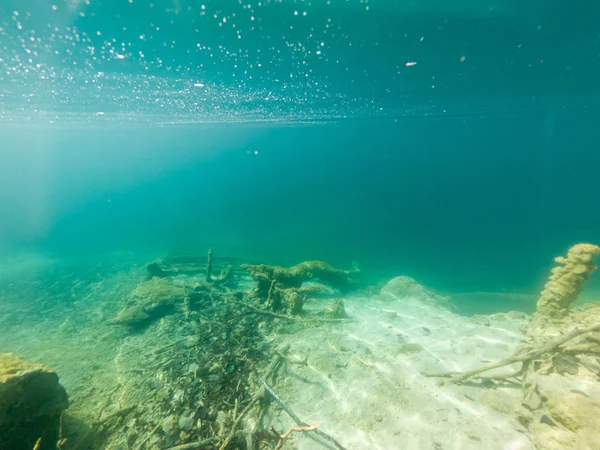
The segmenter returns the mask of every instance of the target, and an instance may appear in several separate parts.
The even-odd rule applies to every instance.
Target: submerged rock
[[[0,353],[0,448],[14,450],[30,450],[34,447],[38,450],[55,449],[59,438],[60,419],[63,412],[68,406],[68,397],[66,391],[59,383],[58,374],[43,365],[30,363],[15,355],[8,353]]]
[[[398,276],[389,281],[381,290],[381,295],[384,297],[393,297],[397,299],[414,298],[424,302],[433,304],[447,308],[451,307],[450,306],[448,297],[443,296],[436,293],[420,284],[415,280],[407,276]]]
[[[400,344],[398,349],[399,353],[406,354],[412,354],[421,352],[423,350],[423,346],[419,344],[409,343],[403,343],[401,344]]]
[[[184,431],[189,431],[193,428],[194,424],[194,419],[195,415],[194,411],[190,410],[186,410],[179,416],[178,423],[180,429]]]
[[[129,297],[127,306],[114,318],[109,321],[109,323],[136,327],[157,319],[169,314],[173,313],[177,306],[183,302],[184,294],[184,289],[182,285],[178,284],[167,278],[153,278],[152,280],[146,281],[139,284]]]

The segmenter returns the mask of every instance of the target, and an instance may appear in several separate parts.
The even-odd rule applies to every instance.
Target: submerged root
[[[266,299],[273,279],[283,288],[300,288],[304,282],[317,279],[324,283],[329,285],[342,291],[348,291],[354,286],[356,278],[359,274],[359,270],[345,270],[335,269],[326,263],[319,261],[307,261],[288,268],[261,264],[257,265],[248,264],[241,266],[247,270],[251,277],[260,283],[255,294],[259,297]]]
[[[560,347],[565,343],[579,336],[586,334],[595,332],[600,330],[600,325],[596,325],[585,329],[577,329],[564,336],[560,337],[541,345],[535,346],[530,345],[523,348],[512,356],[506,359],[482,365],[462,373],[448,372],[426,375],[430,377],[450,377],[455,382],[462,382],[472,378],[503,379],[517,377],[523,375],[526,366],[540,359],[548,359],[556,354],[568,352],[572,353],[574,350],[585,351],[591,351],[600,349],[600,344],[584,344],[580,347],[576,346]],[[520,370],[511,374],[487,377],[480,377],[479,374],[513,364],[519,362],[523,364]]]

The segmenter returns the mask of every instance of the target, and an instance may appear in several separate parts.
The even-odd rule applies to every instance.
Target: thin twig
[[[267,315],[278,318],[301,322],[347,322],[351,322],[351,319],[333,319],[311,318],[302,318],[285,315],[272,312],[257,308],[251,305],[244,302],[232,300],[235,303],[239,304],[248,308],[255,312],[265,315]]]
[[[289,406],[285,404],[273,390],[267,384],[263,378],[259,377],[259,379],[264,388],[271,396],[294,421],[298,425],[302,427],[311,427],[307,423],[303,421],[293,412]],[[332,443],[335,447],[341,450],[347,450],[331,436],[323,432],[318,429],[313,429],[314,433],[318,435]]]
[[[180,445],[166,449],[167,450],[195,450],[215,443],[219,440],[218,439],[214,437],[206,439],[203,440],[187,444]]]
[[[245,407],[235,420],[229,433],[219,448],[219,450],[225,450],[233,438],[238,427],[244,417],[265,394],[265,390],[262,386],[255,394],[248,405]],[[265,378],[270,377],[274,373],[282,359],[279,355],[276,355],[267,369],[265,373]],[[283,354],[289,350],[289,344],[280,350]]]
[[[277,354],[287,361],[292,364],[304,365],[308,365],[308,356],[305,356],[303,359],[299,360],[294,360],[292,359],[288,356],[278,351],[276,351],[276,355]]]
[[[156,432],[161,425],[160,421],[153,429],[140,443],[137,448],[140,449],[144,448],[145,443],[149,440],[152,435]]]
[[[287,432],[282,435],[280,435],[280,438],[275,450],[279,450],[282,448],[283,442],[287,437],[294,432],[306,432],[315,430],[321,425],[319,424],[315,424],[315,425],[304,427],[298,427],[294,425],[293,425],[289,428]]]

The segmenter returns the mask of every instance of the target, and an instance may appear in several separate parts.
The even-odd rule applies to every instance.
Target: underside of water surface
[[[597,5],[549,0],[412,1],[398,0],[193,0],[3,0],[0,5],[0,450],[383,449],[595,450],[600,440],[600,280],[594,264],[600,253],[600,211],[598,207],[600,34]]]

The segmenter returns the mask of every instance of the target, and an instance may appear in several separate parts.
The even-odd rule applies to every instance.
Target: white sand
[[[321,430],[333,436],[348,449],[532,449],[524,427],[513,418],[485,406],[481,397],[490,389],[469,385],[459,386],[442,379],[424,377],[424,373],[463,370],[510,355],[524,336],[525,317],[500,315],[489,318],[489,327],[415,298],[400,298],[387,294],[379,297],[345,299],[346,311],[356,321],[346,324],[335,324],[305,329],[287,336],[285,342],[291,343],[291,354],[301,358],[308,354],[308,366],[287,364],[287,373],[277,378],[275,391],[306,423],[321,425]],[[508,405],[518,404],[521,394],[519,387],[495,389],[495,395]],[[305,433],[295,433],[297,448],[301,450],[323,448]],[[273,424],[278,431],[287,430],[293,421],[282,412],[273,419]],[[404,343],[420,344],[411,354]]]

